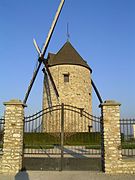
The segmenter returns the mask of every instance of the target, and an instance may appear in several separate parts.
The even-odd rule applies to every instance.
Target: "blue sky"
[[[109,99],[115,100],[121,103],[121,117],[135,118],[135,70],[135,0],[66,0],[64,7],[58,22],[49,46],[48,51],[53,52],[57,52],[66,41],[66,31],[67,21],[69,24],[70,40],[72,44],[80,54],[88,63],[93,70],[92,77],[96,84],[104,100]],[[1,0],[0,3],[0,79],[0,115],[3,115],[4,107],[2,102],[15,98],[23,100],[25,93],[33,72],[37,59],[37,54],[32,42],[33,36],[36,40],[41,48],[45,40],[55,13],[59,4],[60,0],[25,0],[21,1],[15,0]],[[27,113],[32,113],[41,109],[42,103],[42,88],[43,76],[42,71],[40,71],[37,78],[28,101]],[[95,95],[93,93],[93,110],[94,114],[99,112],[98,107],[99,103]]]

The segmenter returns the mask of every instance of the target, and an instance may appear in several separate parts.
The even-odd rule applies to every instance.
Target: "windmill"
[[[62,9],[65,2],[65,0],[61,0],[57,11],[53,21],[47,37],[42,49],[42,51],[37,44],[35,39],[33,39],[33,42],[37,52],[38,52],[38,64],[34,72],[31,80],[24,98],[23,102],[25,105],[27,101],[32,88],[42,63],[44,64],[44,67],[42,71],[43,71],[44,75],[44,83],[45,89],[47,96],[48,107],[51,108],[52,106],[51,96],[50,87],[50,83],[49,83],[50,81],[53,88],[53,89],[58,100],[59,96],[59,94],[55,84],[53,78],[49,69],[48,66],[46,59],[44,57],[48,47],[50,41],[56,25]],[[102,103],[103,102],[99,92],[94,83],[92,79],[91,78],[91,83],[94,90],[98,98],[100,103]]]
[[[38,73],[42,63],[44,64],[44,66],[43,70],[42,70],[45,75],[44,83],[47,95],[47,99],[49,108],[53,107],[52,106],[50,92],[49,81],[49,79],[51,83],[57,98],[59,97],[59,93],[58,92],[52,76],[47,64],[47,63],[44,57],[48,47],[50,41],[56,25],[62,9],[64,4],[65,0],[61,0],[60,4],[59,5],[58,9],[55,16],[50,29],[48,35],[41,51],[35,40],[34,38],[33,42],[38,53],[38,64],[33,74],[33,76],[31,80],[26,93],[25,96],[23,103],[26,104],[27,101],[33,85],[35,81],[36,77]]]

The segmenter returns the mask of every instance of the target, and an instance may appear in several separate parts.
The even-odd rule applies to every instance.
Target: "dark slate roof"
[[[57,53],[58,54],[54,54],[50,53],[48,55],[47,61],[48,59],[48,66],[62,65],[66,64],[71,65],[78,65],[88,68],[92,73],[92,71],[88,64],[87,63],[79,54],[71,44],[68,40],[63,46]]]

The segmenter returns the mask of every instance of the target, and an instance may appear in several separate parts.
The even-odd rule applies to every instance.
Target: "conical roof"
[[[87,68],[91,71],[92,71],[88,64],[87,63],[79,54],[71,44],[68,40],[63,46],[57,53],[58,54],[54,54],[50,53],[48,55],[47,61],[48,59],[48,66],[63,65],[67,64],[68,65],[78,65],[83,66]]]

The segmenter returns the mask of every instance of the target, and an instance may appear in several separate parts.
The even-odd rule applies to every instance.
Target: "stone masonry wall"
[[[24,105],[18,100],[12,100],[3,104],[6,106],[5,115],[4,135],[3,154],[1,162],[1,171],[4,173],[17,173],[22,167],[23,149],[23,129],[24,111]]]
[[[101,104],[102,112],[102,119],[103,123],[102,132],[102,158],[103,168],[104,172],[109,174],[124,173],[135,173],[135,161],[131,161],[122,159],[121,143],[120,130],[120,104],[114,101],[105,101],[105,103]]]
[[[51,93],[52,101],[52,105],[60,104],[63,103],[68,105],[72,105],[83,109],[91,114],[92,114],[92,97],[91,92],[92,94],[91,79],[91,74],[89,69],[88,68],[76,65],[56,65],[58,66],[54,66],[50,67],[50,70],[59,93],[59,103],[51,86]],[[44,110],[47,106],[48,107],[46,94],[44,88],[43,93],[43,106]],[[71,117],[67,117],[68,119],[68,121],[64,120],[69,123],[69,126],[67,125],[66,131],[72,127]],[[69,74],[69,82],[64,82],[64,74]],[[43,117],[43,127],[45,128],[47,126],[45,117]],[[58,119],[54,122],[57,124],[59,123],[59,119]],[[75,126],[79,126],[81,119],[79,122],[78,120],[78,125],[76,124],[77,125]],[[82,131],[82,129],[81,127],[83,126],[80,126],[80,131]],[[51,121],[51,116],[49,117],[50,121]],[[85,130],[83,130],[83,131],[87,131]],[[56,128],[55,124],[54,125]]]
[[[106,102],[102,104],[103,124],[103,137],[102,142],[104,142],[103,145],[103,154],[102,159],[103,157],[104,171],[107,173],[116,172],[118,169],[118,167],[121,162],[122,157],[121,152],[120,146],[121,146],[120,130],[120,126],[119,119],[120,121],[120,116],[119,107],[121,105],[113,101],[104,101]]]

